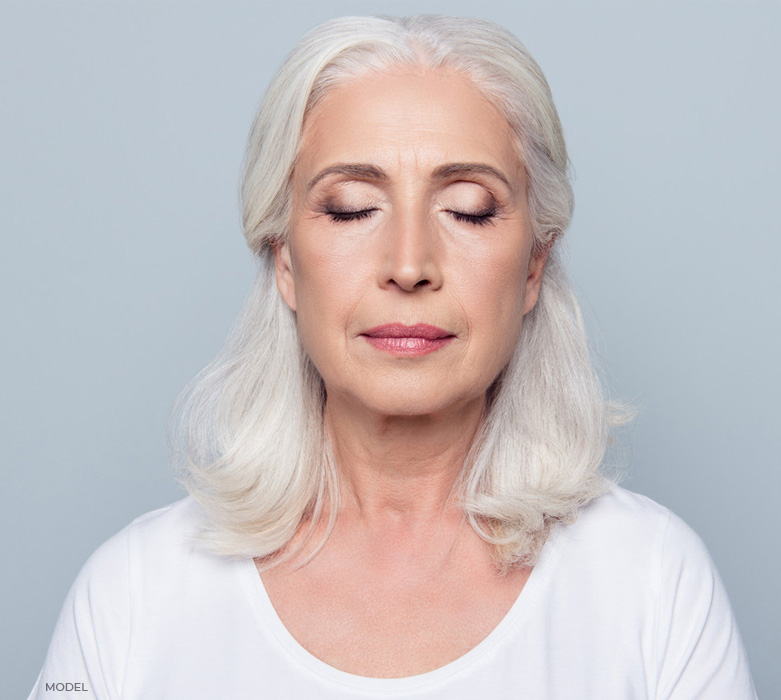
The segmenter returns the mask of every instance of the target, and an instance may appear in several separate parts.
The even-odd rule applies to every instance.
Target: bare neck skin
[[[340,483],[340,504],[335,535],[351,540],[357,536],[379,570],[398,569],[399,565],[416,562],[422,575],[431,574],[433,568],[443,566],[463,528],[464,517],[457,505],[457,484],[465,458],[479,427],[484,408],[484,398],[466,400],[450,406],[440,414],[417,416],[393,416],[379,415],[346,398],[330,395],[326,407],[326,421],[339,471]]]
[[[450,663],[478,645],[499,623],[519,596],[531,570],[527,568],[500,574],[491,557],[490,548],[468,524],[456,503],[456,489],[462,465],[482,419],[484,398],[449,405],[446,414],[404,417],[380,415],[359,404],[334,400],[331,394],[326,407],[326,420],[340,474],[341,501],[334,529],[320,552],[302,567],[298,565],[323,534],[321,528],[294,559],[260,573],[268,594],[284,626],[306,650],[337,669],[364,676],[392,678],[420,674]]]
[[[330,397],[326,406],[326,425],[330,435],[342,482],[342,512],[361,519],[367,525],[374,523],[414,526],[419,521],[441,516],[444,511],[454,505],[454,487],[462,470],[462,465],[479,427],[484,408],[485,398],[464,400],[437,414],[409,416],[393,416],[379,415],[346,398]]]

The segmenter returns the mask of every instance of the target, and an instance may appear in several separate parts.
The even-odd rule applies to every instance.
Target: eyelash
[[[332,221],[337,222],[349,222],[367,218],[377,210],[375,209],[364,209],[366,210],[352,211],[342,211],[330,210],[326,212]]]
[[[480,214],[470,214],[449,210],[448,211],[456,220],[465,222],[479,226],[491,225],[496,215],[496,209],[491,209]]]
[[[470,214],[462,212],[447,210],[447,212],[457,220],[478,226],[483,226],[491,224],[496,214],[496,210],[492,209],[488,211],[480,214]],[[367,218],[374,213],[377,209],[366,209],[357,211],[326,211],[327,214],[333,222],[342,223],[355,221]]]

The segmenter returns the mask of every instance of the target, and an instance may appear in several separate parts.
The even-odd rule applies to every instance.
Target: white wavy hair
[[[276,289],[272,246],[288,236],[291,180],[305,117],[329,89],[371,71],[387,71],[411,66],[461,72],[501,111],[514,131],[528,177],[528,195],[535,253],[550,250],[537,305],[525,318],[517,349],[489,390],[486,414],[463,469],[459,492],[464,513],[477,533],[491,544],[499,565],[533,564],[554,523],[574,521],[582,506],[605,491],[609,483],[601,470],[610,427],[625,421],[624,407],[606,401],[590,358],[580,310],[554,244],[570,223],[573,201],[565,142],[548,84],[535,61],[511,33],[492,23],[476,19],[424,15],[412,17],[346,17],[325,22],[303,37],[272,80],[252,127],[247,150],[242,190],[244,235],[259,264],[256,282],[229,338],[215,360],[196,376],[178,401],[173,441],[180,479],[209,517],[198,539],[212,551],[235,556],[268,557],[280,551],[307,519],[310,531],[326,517],[325,542],[338,512],[338,472],[323,422],[326,389],[298,340],[295,316]]]

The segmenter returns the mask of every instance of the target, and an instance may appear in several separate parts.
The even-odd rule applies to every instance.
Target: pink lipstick
[[[408,356],[420,356],[436,351],[452,340],[455,336],[440,328],[426,324],[419,324],[408,326],[397,323],[378,326],[370,329],[361,334],[375,348],[397,355]]]

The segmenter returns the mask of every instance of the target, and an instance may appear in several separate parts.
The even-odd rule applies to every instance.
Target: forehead
[[[455,72],[406,70],[401,72],[373,73],[353,79],[330,90],[315,106],[306,118],[296,170],[304,174],[337,163],[372,163],[392,172],[396,169],[432,170],[446,163],[479,162],[489,164],[513,177],[522,167],[511,128],[499,110],[464,76]]]

